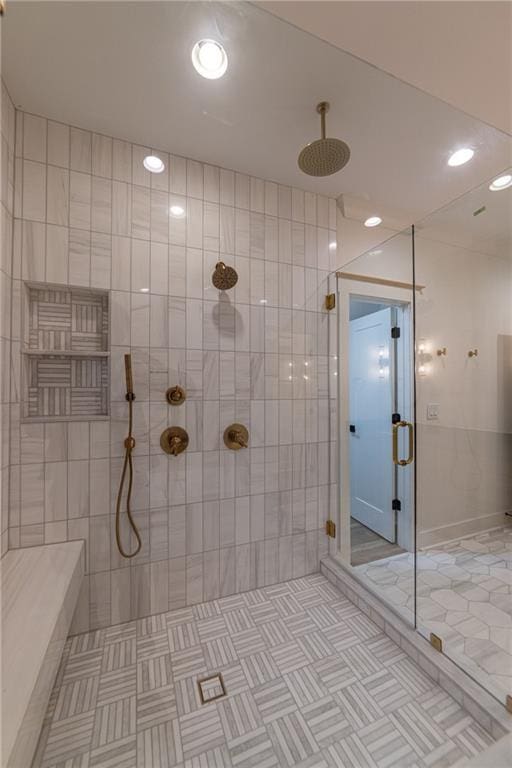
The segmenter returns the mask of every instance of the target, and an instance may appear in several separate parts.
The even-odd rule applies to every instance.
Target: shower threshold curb
[[[473,680],[446,656],[434,649],[416,630],[412,628],[396,613],[385,605],[350,573],[346,568],[329,555],[321,559],[320,571],[332,584],[374,622],[428,675],[476,719],[478,723],[497,740],[512,733],[512,714],[508,713],[504,705]]]

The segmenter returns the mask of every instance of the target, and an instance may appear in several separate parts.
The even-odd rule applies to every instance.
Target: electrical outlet
[[[438,420],[439,418],[439,404],[435,403],[429,403],[427,406],[427,420]]]

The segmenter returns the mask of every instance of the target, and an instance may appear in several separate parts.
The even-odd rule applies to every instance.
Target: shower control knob
[[[234,423],[226,428],[223,438],[226,446],[227,447],[232,450],[239,450],[242,448],[248,448],[249,434],[247,429],[243,424]]]
[[[161,434],[160,443],[162,450],[170,455],[177,456],[188,448],[189,437],[186,431],[180,427],[169,427]]]
[[[186,398],[186,394],[184,389],[178,385],[169,388],[166,392],[166,399],[169,404],[174,405],[179,405],[184,402]]]

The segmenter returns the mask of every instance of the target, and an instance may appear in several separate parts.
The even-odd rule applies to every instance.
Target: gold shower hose
[[[126,558],[131,558],[138,554],[142,545],[141,537],[138,529],[133,519],[131,511],[131,497],[133,482],[133,465],[132,452],[135,445],[135,440],[132,435],[133,425],[133,402],[135,398],[133,391],[133,384],[131,362],[131,355],[126,353],[125,358],[126,386],[127,386],[126,398],[128,405],[129,414],[128,423],[128,435],[124,442],[125,450],[124,460],[117,499],[115,529],[117,546],[121,555]],[[127,472],[128,469],[128,482],[126,502],[126,514],[131,528],[137,540],[137,545],[135,550],[130,553],[125,551],[121,542],[120,525],[122,495]]]

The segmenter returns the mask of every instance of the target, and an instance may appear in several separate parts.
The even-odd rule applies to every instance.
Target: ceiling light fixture
[[[208,79],[217,79],[223,76],[227,70],[228,62],[228,58],[226,52],[221,44],[211,39],[204,39],[197,42],[193,47],[191,56],[194,67],[199,74]]]
[[[336,241],[333,241],[329,243],[329,249],[332,250],[336,250],[337,245]]]
[[[375,227],[381,224],[382,223],[382,219],[378,216],[375,215],[370,217],[365,220],[364,225],[364,226],[369,227]]]
[[[165,170],[165,165],[161,159],[157,156],[153,155],[149,155],[144,158],[143,163],[144,167],[151,173],[161,173]]]
[[[451,154],[448,160],[448,165],[452,167],[460,166],[468,162],[473,158],[474,154],[474,150],[468,147],[459,149]]]
[[[507,188],[512,186],[512,174],[506,174],[505,175],[498,177],[488,186],[491,191],[499,191]]]
[[[175,218],[184,218],[185,214],[185,208],[179,205],[172,205],[170,208],[170,214]]]

